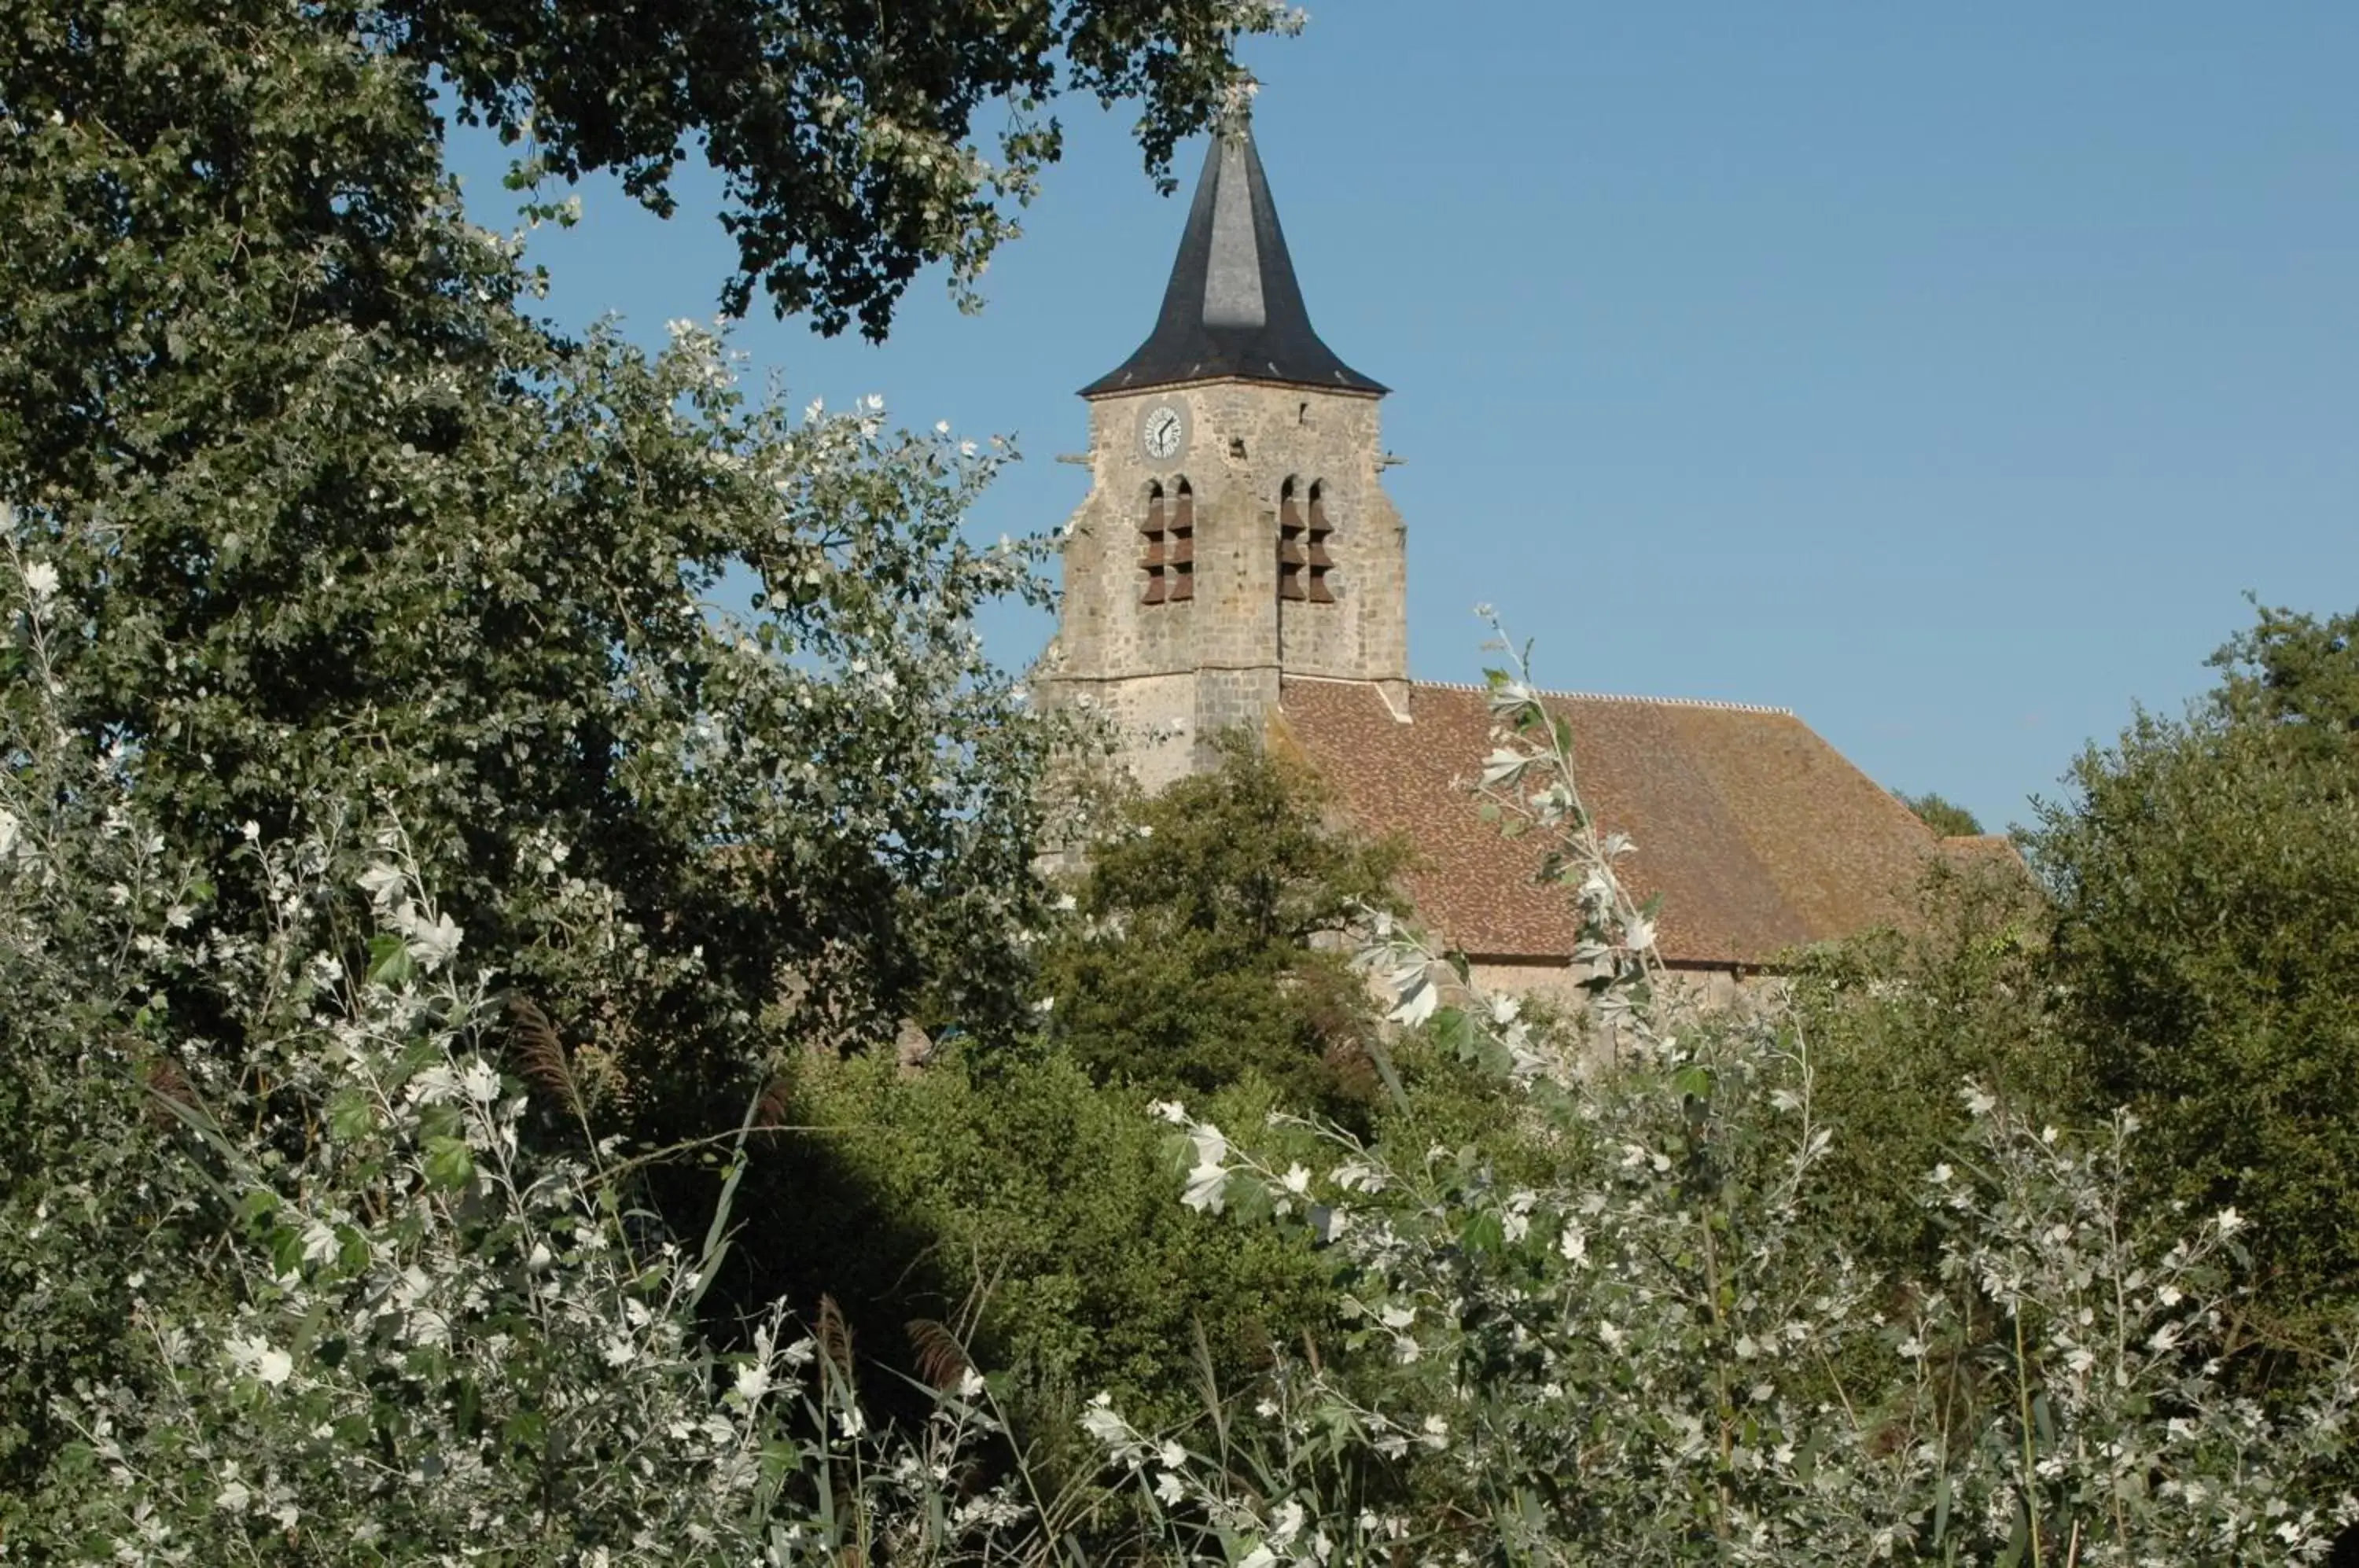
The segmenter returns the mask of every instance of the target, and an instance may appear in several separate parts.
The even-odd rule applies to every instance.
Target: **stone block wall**
[[[1140,735],[1132,766],[1145,783],[1168,781],[1174,751],[1152,735],[1184,726],[1183,766],[1202,766],[1211,736],[1231,724],[1257,724],[1277,698],[1280,674],[1382,681],[1396,689],[1407,677],[1405,526],[1380,487],[1380,432],[1375,397],[1231,379],[1101,397],[1090,404],[1092,489],[1071,519],[1063,550],[1063,593],[1057,642],[1040,671],[1049,701],[1089,699]],[[1279,600],[1279,500],[1288,480],[1301,495],[1320,485],[1336,603]],[[1191,510],[1189,597],[1175,596],[1176,568],[1165,566],[1163,603],[1148,603],[1149,496],[1158,485],[1164,497],[1163,560],[1170,560],[1183,483]],[[1183,426],[1178,451],[1156,457],[1143,439],[1147,421],[1169,409]]]
[[[1476,959],[1469,964],[1470,977],[1486,992],[1539,998],[1574,1013],[1587,1008],[1588,995],[1568,961],[1535,957]],[[1759,996],[1774,979],[1759,971],[1741,972],[1734,966],[1700,964],[1669,964],[1668,982],[1694,1004],[1710,1011],[1740,1007]]]

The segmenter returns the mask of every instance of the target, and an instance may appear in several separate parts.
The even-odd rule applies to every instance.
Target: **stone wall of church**
[[[1484,991],[1539,998],[1573,1012],[1586,1007],[1588,996],[1568,963],[1537,958],[1527,960],[1493,959],[1470,962],[1469,975]],[[1730,965],[1691,964],[1669,965],[1669,980],[1693,1001],[1709,1009],[1723,1009],[1742,1004],[1766,982],[1761,971],[1741,973]]]
[[[1050,701],[1084,702],[1105,718],[1120,738],[1125,761],[1138,782],[1149,791],[1158,789],[1198,768],[1197,737],[1200,733],[1197,683],[1192,674],[1176,673],[1093,682],[1063,683],[1050,693]]]
[[[1166,780],[1179,754],[1202,766],[1212,736],[1231,724],[1256,725],[1277,697],[1279,673],[1401,682],[1407,676],[1405,527],[1379,485],[1380,427],[1375,397],[1233,380],[1099,398],[1091,403],[1092,491],[1071,518],[1063,549],[1063,594],[1057,644],[1042,675],[1051,701],[1090,700],[1141,735],[1133,768],[1150,786]],[[1280,499],[1291,480],[1301,511],[1313,484],[1320,487],[1333,604],[1279,599]],[[1151,457],[1141,436],[1145,419],[1168,408],[1185,420],[1182,449],[1164,459]],[[1151,602],[1147,523],[1156,489],[1164,496],[1161,602]],[[1185,596],[1171,559],[1183,484],[1192,523]],[[1182,749],[1146,737],[1148,732],[1186,731]]]

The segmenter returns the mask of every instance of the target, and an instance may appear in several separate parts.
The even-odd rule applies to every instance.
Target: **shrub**
[[[1254,1074],[1268,1082],[1289,1106],[1362,1118],[1381,1094],[1378,1075],[1362,1046],[1374,1018],[1365,986],[1351,974],[1342,938],[1367,909],[1401,908],[1395,882],[1409,855],[1398,841],[1369,842],[1335,822],[1323,787],[1305,764],[1245,733],[1222,736],[1218,769],[1183,779],[1117,816],[1093,844],[1072,890],[1078,919],[1059,928],[1041,956],[1040,980],[1060,1040],[1099,1082],[1125,1083],[1155,1095],[1201,1096]]]
[[[1920,1203],[1922,1175],[1970,1137],[1973,1125],[1957,1091],[1962,1081],[1977,1081],[2019,1120],[2074,1122],[2088,1100],[2075,1079],[2081,1053],[2050,1025],[2052,979],[2045,941],[2049,914],[2038,890],[2019,868],[1937,866],[1919,891],[1918,920],[1909,931],[1869,933],[1803,953],[1790,978],[1791,1026],[1810,1041],[1817,1102],[1826,1121],[1852,1132],[1831,1147],[1822,1174],[1827,1225],[1872,1266],[1916,1274],[1934,1265],[1940,1230]]]
[[[431,900],[398,825],[329,817],[291,841],[251,832],[224,850],[267,896],[269,927],[255,938],[211,920],[207,888],[141,816],[131,756],[92,754],[46,713],[40,615],[53,592],[37,564],[16,574],[30,587],[30,673],[0,745],[0,964],[15,1107],[0,1269],[29,1285],[9,1322],[15,1479],[0,1519],[0,1555],[49,1563],[716,1563],[856,1554],[924,1563],[1020,1552],[1047,1522],[1003,1489],[973,1489],[975,1442],[997,1430],[982,1381],[957,1369],[913,1438],[870,1432],[840,1334],[803,1334],[779,1309],[760,1317],[737,1355],[707,1349],[694,1311],[729,1242],[728,1189],[701,1247],[680,1247],[634,1214],[635,1161],[588,1131],[571,1151],[553,1150],[512,1063],[495,1051],[498,1016],[457,924]],[[203,985],[224,1031],[201,1031],[164,1004],[168,981]]]
[[[951,1050],[912,1076],[877,1061],[810,1064],[787,1103],[787,1115],[811,1134],[762,1152],[754,1171],[766,1190],[796,1192],[797,1254],[822,1261],[785,1286],[802,1301],[829,1290],[883,1356],[912,1357],[898,1343],[914,1321],[922,1338],[936,1322],[962,1327],[978,1364],[1005,1377],[1011,1411],[1027,1435],[1064,1434],[1091,1392],[1109,1387],[1166,1422],[1201,1412],[1207,1377],[1219,1388],[1247,1386],[1267,1367],[1276,1346],[1323,1335],[1332,1307],[1326,1264],[1269,1234],[1231,1226],[1174,1207],[1168,1200],[1170,1173],[1141,1093],[1099,1087],[1061,1052],[997,1053],[985,1064]],[[1259,1121],[1271,1105],[1267,1087],[1248,1083],[1221,1097],[1229,1113]]]

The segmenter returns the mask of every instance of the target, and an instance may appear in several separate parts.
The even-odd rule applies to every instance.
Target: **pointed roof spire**
[[[1244,83],[1215,127],[1158,321],[1150,336],[1121,366],[1082,389],[1085,397],[1198,380],[1230,377],[1378,395],[1388,389],[1346,366],[1318,337],[1309,320],[1252,134],[1249,109],[1252,84]]]

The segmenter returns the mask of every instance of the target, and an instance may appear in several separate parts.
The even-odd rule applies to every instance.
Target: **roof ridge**
[[[1690,707],[1752,713],[1793,717],[1795,711],[1788,707],[1711,699],[1679,697],[1653,697],[1632,694],[1535,689],[1535,695],[1544,698]],[[1412,688],[1421,687],[1488,695],[1490,687],[1473,683],[1413,680],[1408,682]]]

